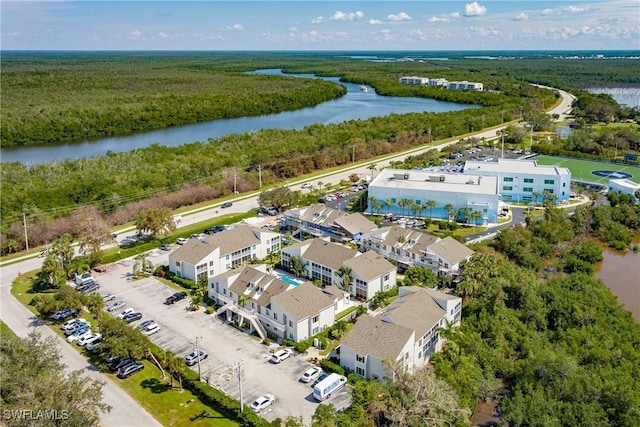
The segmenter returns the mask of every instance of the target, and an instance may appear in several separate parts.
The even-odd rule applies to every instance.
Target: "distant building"
[[[429,79],[428,86],[431,87],[442,87],[447,88],[449,81],[443,78],[432,78],[434,79]]]
[[[411,77],[400,77],[399,82],[403,84],[414,85],[427,85],[429,82],[429,78],[425,77],[409,76]]]
[[[486,177],[494,177],[498,179],[498,189],[502,202],[520,202],[525,203],[536,202],[542,202],[542,193],[547,192],[557,196],[556,203],[567,201],[570,196],[571,173],[568,168],[553,166],[538,165],[535,160],[517,160],[500,158],[497,162],[467,161],[464,168],[464,174],[473,177],[481,176]]]
[[[189,240],[169,255],[169,270],[180,277],[196,281],[199,276],[211,277],[247,263],[252,260],[265,258],[268,254],[279,251],[281,246],[281,234],[264,229],[246,226],[240,226],[235,228],[226,230],[206,237],[202,241],[195,238]]]
[[[608,185],[608,191],[613,192],[630,195],[634,198],[636,202],[640,202],[640,198],[638,196],[640,193],[640,184],[632,181],[628,179],[610,179]]]
[[[284,228],[290,231],[292,236],[297,237],[311,236],[314,237],[329,237],[332,241],[347,242],[353,240],[357,240],[362,233],[377,228],[376,224],[371,221],[359,213],[349,213],[327,207],[322,204],[314,204],[304,208],[290,210],[284,213],[283,217],[284,221]]]
[[[429,363],[432,354],[441,350],[444,340],[440,336],[439,328],[444,328],[449,325],[458,326],[460,322],[462,299],[457,297],[434,290],[411,286],[399,288],[399,297],[376,316],[361,315],[340,346],[340,366],[366,379],[383,379],[389,375],[384,364],[387,361],[400,363],[408,373]]]
[[[386,202],[392,204],[386,208],[389,212],[398,215],[407,215],[425,217],[431,216],[436,219],[449,219],[449,214],[444,206],[451,204],[456,211],[465,208],[482,213],[477,224],[493,223],[497,222],[499,195],[497,178],[493,176],[467,175],[414,170],[383,169],[370,184],[368,190],[369,197],[374,197],[386,207]],[[436,203],[436,207],[432,209],[427,208],[426,204],[430,199]],[[411,206],[402,206],[398,204],[403,200],[408,200]],[[412,210],[413,205],[420,208],[420,212]]]
[[[450,90],[458,90],[479,91],[483,91],[483,85],[482,83],[463,81],[452,81],[447,83],[447,88]]]

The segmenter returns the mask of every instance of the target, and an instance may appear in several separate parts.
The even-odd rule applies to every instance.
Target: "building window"
[[[525,196],[522,198],[523,202],[532,202],[532,197],[530,196]]]
[[[545,192],[552,194],[554,193],[554,190],[552,189],[544,189],[544,193]]]
[[[274,320],[278,321],[276,320],[278,320],[278,316],[277,313],[274,312],[273,314]]]
[[[554,180],[546,179],[544,180],[544,184],[551,185],[553,185],[555,181]]]
[[[384,281],[388,281],[389,279],[389,275],[388,274],[384,276]]]
[[[314,329],[313,327],[312,334],[315,335],[318,333],[319,333],[319,327],[315,327]]]
[[[227,289],[225,288],[223,288],[223,294],[226,295],[227,293]]]
[[[505,182],[513,182],[514,180],[514,178],[512,177],[504,177],[503,180]]]
[[[363,356],[356,354],[356,361],[360,363],[364,363],[365,361],[365,356]]]
[[[209,266],[212,267],[214,266],[214,261],[209,261]]]
[[[359,367],[356,367],[356,374],[362,377],[366,376],[365,375],[364,369]]]
[[[312,322],[314,323],[317,323],[319,320],[319,316],[315,316],[312,318]]]
[[[527,192],[531,193],[533,192],[533,188],[531,187],[523,187],[523,192]]]
[[[563,185],[561,186],[566,187],[566,182],[563,182]]]
[[[524,183],[532,183],[534,182],[533,178],[524,178]]]
[[[512,200],[512,196],[510,195],[504,195],[503,198],[504,201],[510,201]]]
[[[512,191],[513,189],[513,187],[511,186],[503,186],[503,191]]]
[[[415,200],[415,204],[417,205],[421,205],[421,201],[419,200]]]
[[[214,270],[210,270],[209,272],[209,276],[213,276],[215,274]]]
[[[293,327],[293,323],[290,319],[289,322],[289,327]]]

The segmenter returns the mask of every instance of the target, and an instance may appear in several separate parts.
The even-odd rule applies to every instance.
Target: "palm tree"
[[[425,206],[429,208],[430,215],[429,219],[432,220],[432,209],[436,207],[437,205],[435,201],[433,200],[427,200]]]
[[[398,206],[402,208],[403,216],[405,216],[405,207],[409,207],[411,206],[413,202],[411,199],[405,198],[398,201]]]
[[[533,191],[532,194],[534,198],[534,204],[537,204],[538,202],[538,200],[541,195],[541,193],[537,191]]]
[[[372,163],[366,168],[369,169],[371,172],[371,179],[372,181],[374,177],[374,173],[377,169],[376,168],[376,164]]]
[[[387,209],[387,213],[389,213],[391,207],[395,204],[393,200],[391,199],[385,199],[383,203],[384,205]]]
[[[105,303],[103,297],[98,293],[93,293],[88,295],[86,300],[85,305],[88,311],[99,321],[102,317],[104,307]]]
[[[447,212],[448,216],[448,222],[450,222],[453,217],[455,211],[455,207],[451,204],[446,204],[444,207],[444,208]]]
[[[238,305],[243,308],[246,307],[249,297],[245,294],[240,294],[238,298]]]
[[[418,209],[417,212],[420,218],[424,218],[423,212],[427,209],[427,205],[418,205]]]
[[[375,197],[371,196],[366,199],[369,201],[368,205],[370,209],[370,214],[373,214],[374,204],[375,200],[376,202],[377,200]]]
[[[478,225],[478,219],[482,219],[483,217],[481,212],[476,210],[471,213],[470,217],[475,220],[475,225],[476,229]]]
[[[353,279],[353,273],[351,268],[345,265],[343,265],[336,271],[336,275],[342,279],[342,286],[344,290],[348,290],[349,286],[351,283]]]
[[[468,221],[471,213],[471,208],[467,207],[463,207],[459,209],[459,215],[463,217],[462,218],[463,223],[467,224]]]
[[[84,257],[76,257],[71,260],[67,265],[66,271],[67,275],[67,278],[73,278],[76,273],[80,275],[90,270],[91,268],[89,264]]]
[[[413,212],[413,216],[416,217],[417,215],[417,213],[420,209],[421,205],[420,205],[416,203],[412,203],[409,207],[412,212]]]
[[[170,376],[171,386],[173,388],[173,377],[176,373],[180,383],[180,391],[182,391],[182,382],[181,369],[183,369],[184,363],[183,359],[171,351],[165,351],[163,358],[163,363],[165,368],[173,375]]]
[[[135,257],[134,262],[133,269],[133,273],[135,277],[142,273],[146,273],[154,267],[152,261],[147,258],[148,254],[146,253],[142,253]]]
[[[295,272],[296,276],[301,277],[305,277],[304,273],[305,271],[305,266],[303,262],[301,257],[300,257],[295,256],[290,258],[289,262],[290,262],[291,269]]]

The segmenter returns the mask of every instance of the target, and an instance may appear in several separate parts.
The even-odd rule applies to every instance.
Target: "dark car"
[[[170,296],[165,300],[165,304],[170,305],[171,305],[187,297],[187,293],[185,292],[177,292]]]
[[[221,208],[227,208],[232,206],[232,202],[224,202],[221,206]]]
[[[132,312],[134,313],[130,313],[124,316],[123,320],[127,323],[131,323],[135,321],[140,320],[142,317],[142,313],[138,312]]]
[[[207,234],[215,234],[223,231],[226,230],[226,227],[222,225],[215,225],[217,226],[212,226],[204,230],[204,233]]]
[[[122,360],[121,360],[117,358],[113,358],[111,362],[110,369],[113,371],[118,371],[123,368],[136,362],[137,361],[133,358],[129,358]]]
[[[119,372],[117,376],[122,379],[127,378],[143,369],[144,369],[144,364],[141,362],[134,362],[134,363],[120,369]]]

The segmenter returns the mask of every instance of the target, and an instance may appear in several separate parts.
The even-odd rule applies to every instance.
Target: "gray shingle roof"
[[[382,256],[373,251],[367,251],[367,252],[346,261],[345,264],[353,271],[368,281],[379,277],[389,273],[397,268]]]
[[[390,229],[383,242],[386,246],[398,247],[409,252],[419,254],[424,253],[430,245],[438,241],[439,237],[428,234],[424,232],[405,228],[398,226],[392,226]],[[404,242],[400,242],[401,236],[404,238]]]
[[[273,297],[287,291],[290,285],[274,276],[272,276],[249,266],[245,266],[235,271],[239,272],[239,276],[229,285],[229,290],[239,296],[244,294],[250,299],[256,302],[263,307],[269,307]]]
[[[299,321],[304,318],[316,315],[322,310],[334,304],[333,297],[325,293],[319,288],[314,285],[310,282],[304,282],[295,288],[283,293],[279,294],[273,298],[281,307],[295,319]]]
[[[208,236],[206,239],[211,246],[220,248],[220,256],[228,254],[250,246],[255,244],[259,244],[260,240],[256,236],[250,226],[239,226],[232,229],[230,229]]]
[[[352,235],[359,233],[361,233],[377,228],[376,224],[371,221],[359,213],[354,213],[335,219],[335,224],[336,224],[344,229]]]
[[[314,239],[306,250],[302,255],[302,258],[330,268],[334,270],[338,270],[346,260],[353,258],[357,253],[357,251],[342,245],[318,239]]]
[[[215,250],[217,248],[208,243],[205,243],[195,238],[190,238],[189,240],[174,251],[171,255],[175,260],[185,262],[189,264],[196,265]]]
[[[439,241],[429,245],[429,249],[437,255],[447,260],[452,264],[455,264],[472,255],[473,251],[466,246],[451,237],[447,237]]]
[[[343,345],[353,348],[358,355],[371,355],[382,360],[396,360],[409,339],[411,338],[413,331],[409,328],[396,324],[385,322],[379,317],[372,317],[366,314],[359,317],[355,324],[342,342]]]
[[[379,316],[382,320],[414,330],[416,333],[416,339],[421,337],[435,325],[447,313],[433,299],[428,289],[413,286],[408,287],[403,287],[404,296],[398,298],[386,308]]]

